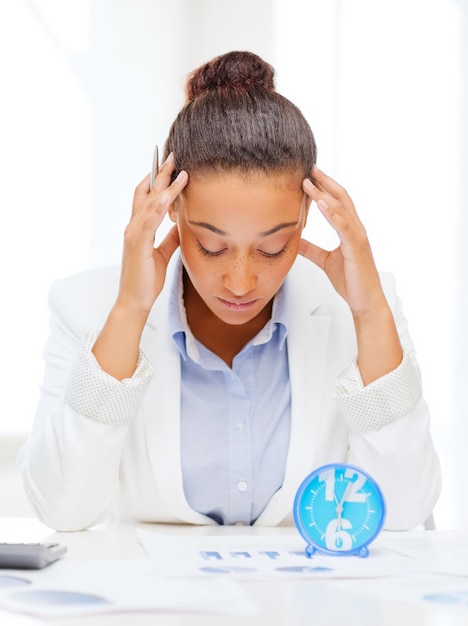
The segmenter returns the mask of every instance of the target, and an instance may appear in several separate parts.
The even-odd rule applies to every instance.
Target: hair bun
[[[256,54],[250,52],[234,51],[215,58],[192,72],[189,76],[186,83],[186,95],[187,101],[191,101],[206,91],[221,88],[227,88],[247,91],[253,87],[261,87],[268,90],[274,91],[274,69]]]

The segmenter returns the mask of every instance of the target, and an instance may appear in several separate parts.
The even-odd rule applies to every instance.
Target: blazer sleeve
[[[85,336],[83,324],[101,324],[113,300],[105,298],[95,299],[103,310],[90,318],[88,311],[97,307],[89,306],[89,301],[95,294],[76,280],[71,284],[65,280],[54,284],[49,292],[50,334],[44,350],[45,370],[38,406],[30,436],[18,456],[18,467],[22,476],[24,488],[39,518],[49,527],[63,531],[80,530],[101,522],[107,517],[117,498],[119,491],[119,467],[128,429],[137,412],[146,387],[152,375],[152,368],[141,353],[136,372],[131,380],[117,381],[102,371],[91,353],[93,335]],[[85,308],[80,304],[83,300],[88,303]]]
[[[401,302],[396,293],[393,277],[387,274],[383,276],[384,289],[393,312],[404,353],[403,362],[393,371],[364,388],[356,361],[338,378],[333,387],[333,395],[340,411],[349,429],[349,441],[348,462],[366,468],[376,479],[382,488],[387,504],[386,530],[405,530],[415,527],[429,518],[440,494],[441,484],[440,464],[434,447],[430,431],[430,416],[428,407],[422,396],[422,385],[414,346],[409,335],[407,322],[402,310]]]

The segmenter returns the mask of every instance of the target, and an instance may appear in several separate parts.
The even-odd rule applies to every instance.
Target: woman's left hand
[[[302,238],[299,253],[313,262],[325,272],[336,290],[348,304],[352,312],[356,334],[358,353],[358,364],[364,386],[395,369],[401,362],[403,353],[391,309],[388,304],[381,284],[365,229],[358,216],[353,203],[347,192],[335,181],[316,168],[312,172],[315,185],[308,179],[303,180],[303,189],[310,198],[315,201],[320,211],[339,236],[340,244],[335,250],[328,251]]]
[[[377,308],[385,306],[386,302],[365,229],[358,216],[353,202],[345,189],[315,167],[312,173],[315,185],[308,179],[303,180],[303,190],[317,205],[322,214],[337,233],[340,240],[339,246],[334,250],[328,251],[304,239],[301,240],[299,253],[313,262],[325,272],[336,290],[347,302],[354,316],[367,315]]]

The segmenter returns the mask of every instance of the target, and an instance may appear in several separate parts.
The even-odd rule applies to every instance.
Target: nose
[[[228,266],[225,271],[222,279],[224,287],[237,297],[243,296],[249,293],[256,285],[257,281],[257,277],[253,261],[248,257],[240,257],[230,261]]]

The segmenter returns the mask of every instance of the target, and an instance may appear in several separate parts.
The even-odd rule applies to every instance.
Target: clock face
[[[374,479],[361,469],[347,464],[330,464],[317,469],[306,478],[298,489],[294,503],[294,519],[299,532],[308,543],[307,554],[311,555],[317,550],[330,554],[359,554],[366,557],[368,553],[367,545],[375,538],[382,528],[385,516],[385,504],[381,491]]]

